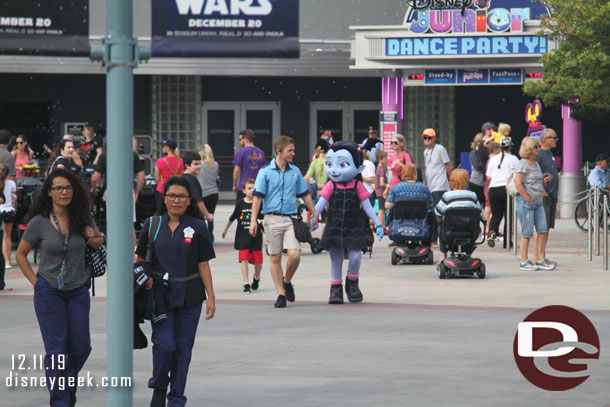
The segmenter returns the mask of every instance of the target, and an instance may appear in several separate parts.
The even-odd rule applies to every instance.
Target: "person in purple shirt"
[[[264,151],[254,145],[255,133],[250,129],[245,129],[240,132],[239,137],[239,141],[242,148],[238,150],[233,161],[234,166],[233,177],[233,192],[237,195],[236,198],[238,200],[244,197],[242,190],[236,186],[242,186],[244,179],[256,179],[258,172],[266,163]]]

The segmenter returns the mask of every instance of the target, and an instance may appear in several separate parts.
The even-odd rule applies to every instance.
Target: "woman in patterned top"
[[[544,185],[552,179],[550,174],[543,175],[539,165],[535,160],[539,153],[540,143],[538,139],[533,137],[525,137],[522,142],[519,153],[522,158],[515,168],[515,185],[519,193],[515,199],[516,209],[522,228],[522,236],[520,241],[521,259],[520,270],[553,270],[556,266],[544,258],[548,232],[545,213],[542,203]],[[543,259],[534,263],[528,259],[528,246],[533,233],[534,225],[538,234],[538,253],[534,253],[534,259]]]
[[[402,181],[398,183],[390,190],[385,206],[386,209],[392,209],[396,201],[420,199],[423,200],[427,200],[432,207],[434,202],[431,192],[428,187],[421,182],[417,182],[417,173],[415,164],[409,163],[402,168],[401,177]]]

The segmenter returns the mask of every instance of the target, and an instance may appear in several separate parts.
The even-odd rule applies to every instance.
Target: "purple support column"
[[[399,115],[398,128],[397,132],[401,133],[401,122],[403,118],[403,104],[404,100],[403,95],[403,78],[382,78],[382,112],[397,112]]]
[[[562,141],[563,143],[563,171],[566,173],[581,173],[582,157],[582,126],[581,122],[571,118],[571,109],[569,105],[562,105],[563,133]]]
[[[582,127],[581,122],[571,118],[571,109],[569,105],[562,106],[563,132],[562,140],[563,144],[563,159],[562,166],[563,172],[559,177],[559,188],[558,205],[559,217],[564,218],[573,218],[576,203],[582,196],[582,192],[585,188],[585,178],[581,169],[582,151]]]

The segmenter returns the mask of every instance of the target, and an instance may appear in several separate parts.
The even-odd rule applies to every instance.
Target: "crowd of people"
[[[452,205],[469,206],[471,201],[481,208],[486,226],[485,235],[489,245],[494,246],[496,241],[502,241],[505,248],[508,243],[509,226],[506,221],[507,183],[513,177],[518,191],[515,203],[522,230],[520,245],[522,258],[519,268],[523,270],[554,270],[557,264],[546,257],[546,246],[549,230],[555,226],[558,186],[558,173],[551,149],[556,148],[558,136],[554,130],[545,128],[539,139],[534,137],[524,137],[519,150],[519,158],[511,153],[513,141],[510,136],[511,126],[503,122],[498,127],[492,122],[485,122],[473,140],[470,155],[471,172],[460,169],[453,169],[446,149],[438,143],[435,129],[429,128],[422,131],[421,137],[425,148],[423,155],[425,181],[405,147],[405,138],[398,133],[393,136],[391,142],[391,157],[383,148],[383,143],[373,128],[369,132],[369,137],[360,144],[364,159],[362,178],[373,205],[377,207],[377,218],[385,226],[384,222],[386,210],[391,210],[398,200],[427,200],[431,208],[436,208],[438,219],[456,196],[460,198]],[[330,147],[321,137],[315,147],[320,153],[312,163],[305,177],[306,182],[325,182],[321,175],[319,160],[324,158]],[[594,182],[602,184],[610,179],[601,168],[593,173]],[[534,237],[533,260],[528,259],[529,240]],[[437,228],[433,226],[431,239],[434,246],[438,240]],[[441,241],[442,259],[447,256]],[[370,158],[372,153],[376,156],[374,162]],[[459,193],[448,193],[448,191],[464,191]],[[437,221],[432,217],[431,224]]]
[[[503,233],[499,230],[506,213],[506,186],[511,176],[518,191],[516,207],[522,227],[520,270],[551,270],[557,266],[546,257],[547,234],[554,225],[558,181],[557,168],[551,151],[557,144],[557,134],[551,129],[544,130],[539,138],[525,137],[519,149],[520,159],[511,153],[510,125],[487,122],[474,138],[470,154],[471,172],[453,168],[447,150],[438,142],[436,129],[428,128],[422,131],[423,171],[417,168],[406,148],[405,136],[394,134],[388,151],[371,127],[368,138],[359,143],[333,140],[331,132],[325,132],[316,143],[314,156],[305,176],[294,163],[295,141],[283,135],[275,139],[270,160],[256,144],[253,130],[241,130],[232,176],[235,207],[221,234],[224,240],[232,223],[237,220],[234,244],[241,270],[243,293],[257,291],[261,281],[264,241],[269,258],[270,273],[277,296],[273,307],[282,308],[295,301],[294,278],[300,262],[300,242],[294,230],[300,199],[311,215],[312,230],[324,221],[320,248],[330,254],[330,304],[343,304],[343,289],[351,303],[364,300],[359,281],[362,251],[369,245],[363,236],[370,222],[379,240],[387,233],[384,215],[400,201],[416,199],[426,201],[439,220],[453,206],[489,209],[487,240],[508,239],[506,220]],[[184,406],[186,379],[199,319],[203,310],[206,320],[215,316],[215,298],[209,261],[214,258],[214,214],[219,198],[220,168],[208,143],[198,151],[180,152],[175,140],[163,140],[161,157],[154,164],[155,193],[158,221],[151,217],[145,221],[135,249],[135,262],[151,261],[150,277],[143,287],[161,294],[164,304],[163,324],[152,322],[153,374],[147,385],[153,390],[151,406],[164,406],[167,401]],[[88,125],[83,132],[84,142],[75,145],[73,137],[65,136],[51,155],[42,187],[26,218],[28,223],[16,253],[16,263],[34,287],[34,304],[46,352],[45,364],[61,354],[70,356],[70,369],[49,368],[46,372],[49,377],[76,376],[91,352],[89,321],[91,276],[84,271],[85,246],[95,250],[105,241],[91,216],[91,202],[106,171],[107,160],[102,144],[94,137],[94,129]],[[0,267],[0,288],[4,289],[4,266],[10,267],[10,235],[15,209],[15,178],[22,177],[33,154],[24,135],[18,136],[13,152],[7,149],[10,133],[0,130],[0,218],[5,224]],[[76,387],[50,390],[51,405],[76,405]],[[601,157],[590,177],[593,183],[607,187],[610,182],[607,157]],[[134,150],[134,203],[144,186],[144,167]],[[35,247],[40,247],[41,261],[35,273],[26,256]],[[349,260],[345,281],[342,276],[343,259]],[[534,237],[533,258],[528,257],[530,238]],[[444,259],[448,252],[441,238],[439,248]],[[281,264],[284,252],[288,258],[284,271]],[[249,275],[249,264],[254,266],[253,279]],[[437,241],[436,226],[430,239]],[[464,249],[471,253],[475,246]]]

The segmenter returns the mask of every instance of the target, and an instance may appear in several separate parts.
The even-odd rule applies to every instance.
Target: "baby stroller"
[[[431,229],[432,225],[430,221],[431,211],[427,200],[404,200],[396,202],[389,215],[389,223],[388,234],[390,239],[396,243],[396,247],[392,250],[391,257],[391,264],[394,265],[401,263],[412,263],[433,264],[433,253],[430,246]]]
[[[484,237],[479,242],[477,239],[481,233],[481,210],[477,208],[448,208],[445,214],[444,218],[441,222],[439,238],[443,241],[451,255],[437,265],[439,279],[445,279],[446,277],[461,276],[476,276],[480,279],[485,278],[486,273],[486,269],[481,259],[472,257],[471,254],[477,245],[483,243]]]
[[[41,188],[43,183],[40,179],[29,177],[23,177],[16,180],[17,190],[17,203],[15,223],[20,227],[17,228],[21,231],[25,231],[25,222],[24,220],[38,192]]]

